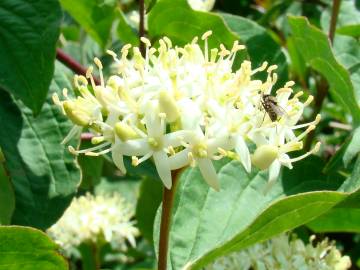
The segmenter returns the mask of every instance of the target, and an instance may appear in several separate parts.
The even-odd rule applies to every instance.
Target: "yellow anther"
[[[113,57],[115,60],[117,57],[117,55],[114,51],[110,50],[106,50],[106,53]]]
[[[62,93],[64,97],[68,97],[68,89],[67,88],[63,88]]]
[[[99,69],[103,69],[103,66],[99,58],[95,57],[94,59],[94,63],[98,66]]]
[[[284,86],[284,88],[288,88],[294,86],[295,84],[295,82],[293,81],[288,81]]]
[[[58,93],[54,93],[52,96],[52,101],[53,99],[54,104],[60,106],[61,104],[61,102],[58,95],[56,94]]]
[[[208,37],[212,35],[212,31],[210,30],[206,32],[202,35],[201,39],[204,40],[208,38]]]
[[[151,43],[150,40],[144,37],[142,37],[140,38],[141,42],[143,42],[147,47],[151,47]]]
[[[93,67],[91,66],[90,65],[86,72],[86,78],[91,78],[92,77]]]
[[[137,166],[139,165],[139,160],[136,156],[132,156],[132,166],[136,167]]]
[[[170,39],[168,37],[164,36],[163,39],[166,43],[168,48],[172,48],[172,43]]]

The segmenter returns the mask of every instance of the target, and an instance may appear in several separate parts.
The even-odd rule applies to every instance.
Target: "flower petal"
[[[217,191],[221,190],[220,189],[220,186],[216,171],[213,165],[211,160],[207,158],[196,158],[197,163],[202,175],[204,179],[211,187]]]
[[[169,159],[166,153],[162,151],[157,151],[153,153],[153,156],[156,168],[160,178],[164,184],[166,188],[170,189],[172,185],[172,181],[171,172],[170,168]]]
[[[236,141],[235,152],[239,155],[240,159],[241,162],[245,169],[248,173],[251,171],[251,159],[249,150],[242,136],[237,136]]]

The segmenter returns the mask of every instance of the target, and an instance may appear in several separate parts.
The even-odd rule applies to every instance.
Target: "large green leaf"
[[[15,206],[15,198],[13,188],[4,166],[0,160],[0,224],[5,225],[10,224],[11,219]]]
[[[32,270],[36,269],[43,270],[64,270],[68,269],[68,265],[66,261],[57,251],[57,245],[51,241],[47,235],[40,231],[33,228],[16,226],[0,226],[0,270]]]
[[[37,114],[39,112],[45,100],[54,70],[55,48],[59,33],[59,26],[61,18],[61,11],[57,0],[2,0],[0,3],[0,76],[0,86],[20,99]]]
[[[285,172],[283,178],[274,185],[269,192],[265,193],[267,182],[267,175],[262,172],[247,174],[238,162],[217,162],[217,168],[221,186],[220,192],[213,191],[201,178],[199,170],[195,168],[186,170],[181,177],[175,200],[172,227],[170,233],[168,269],[181,269],[186,265],[187,269],[198,269],[218,257],[271,237],[281,232],[287,231],[307,222],[324,213],[343,200],[359,185],[359,180],[352,179],[347,188],[341,187],[348,192],[341,192],[333,190],[340,185],[322,178],[318,161],[313,160],[310,162],[306,162],[292,171]],[[158,243],[160,211],[158,211],[156,222],[156,230],[154,236]],[[314,178],[308,177],[311,170],[316,170]]]
[[[30,110],[24,107],[18,102],[14,102],[6,92],[0,91],[0,121],[2,125],[0,132],[0,144],[6,159],[6,166],[10,175],[16,198],[16,206],[12,222],[21,225],[27,225],[44,229],[50,226],[58,219],[69,204],[75,192],[80,180],[79,170],[72,156],[61,142],[70,129],[72,125],[62,114],[60,110],[49,98],[39,115],[34,119]],[[50,88],[49,96],[54,92],[59,92],[64,86],[69,87],[69,81],[60,74],[56,74]]]
[[[360,191],[357,191],[350,196],[328,212],[307,224],[313,231],[318,232],[360,232],[360,225],[359,221],[360,217]],[[352,188],[355,186],[350,185],[360,180],[360,155],[358,157],[351,175],[342,187]]]
[[[266,29],[259,25],[255,22],[245,18],[238,16],[227,14],[221,14],[229,28],[236,33],[245,44],[247,48],[252,64],[253,68],[260,66],[265,61],[269,62],[270,65],[274,64],[278,65],[278,69],[276,71],[279,76],[279,82],[282,83],[286,82],[288,78],[288,72],[287,67],[286,58],[281,48],[272,38],[267,32]]]
[[[185,44],[190,43],[195,36],[201,37],[206,31],[211,30],[213,32],[212,36],[208,39],[210,48],[218,47],[222,43],[228,48],[232,48],[234,41],[240,38],[232,32],[230,30],[219,15],[211,13],[196,11],[192,10],[186,0],[159,0],[149,13],[148,18],[148,30],[150,38],[159,38],[163,36],[167,36],[176,44],[181,46]],[[239,59],[246,56],[244,52],[239,52]]]
[[[306,19],[302,17],[289,17],[289,21],[295,42],[307,63],[309,65],[324,76],[330,84],[330,91],[334,98],[342,105],[344,109],[351,113],[355,124],[360,124],[360,109],[356,101],[353,84],[352,86],[349,74],[343,66],[337,62],[331,49],[327,36],[321,31],[308,23]]]
[[[350,37],[359,38],[360,36],[360,24],[355,24],[353,25],[348,25],[341,27],[336,30],[336,33],[343,35],[352,36]]]
[[[60,0],[61,5],[84,29],[100,46],[104,48],[109,40],[110,34],[111,29],[113,22],[117,16],[115,6],[116,2],[114,1],[85,0]]]

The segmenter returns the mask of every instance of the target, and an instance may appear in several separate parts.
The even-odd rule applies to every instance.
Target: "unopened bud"
[[[255,151],[251,158],[252,164],[259,168],[259,169],[264,170],[268,168],[278,156],[278,149],[276,146],[268,145],[263,145],[259,147],[258,147]]]
[[[115,124],[115,132],[118,137],[123,141],[128,141],[126,140],[138,138],[137,134],[136,133],[130,126],[125,123],[121,122],[119,122]]]
[[[179,110],[175,100],[173,96],[172,96],[166,91],[161,91],[159,95],[159,102],[160,112],[166,114],[166,119],[169,123],[173,122],[177,120],[179,116]]]

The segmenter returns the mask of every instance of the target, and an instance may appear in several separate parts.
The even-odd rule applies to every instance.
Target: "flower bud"
[[[177,120],[179,116],[179,110],[175,100],[167,91],[164,90],[159,93],[159,102],[160,112],[166,114],[166,119],[169,123],[173,122]]]
[[[63,102],[63,107],[66,114],[73,123],[80,126],[84,126],[84,127],[89,125],[90,119],[89,115],[88,115],[82,111],[76,110],[76,106],[75,106],[74,102],[68,100]]]
[[[251,158],[252,164],[253,164],[260,169],[263,170],[267,169],[273,162],[276,159],[278,155],[278,147],[270,145],[263,145],[259,147],[255,150],[255,151]]]
[[[125,123],[121,122],[119,122],[115,124],[115,132],[118,137],[123,141],[128,141],[126,140],[138,138],[137,134],[136,133],[130,126]]]

